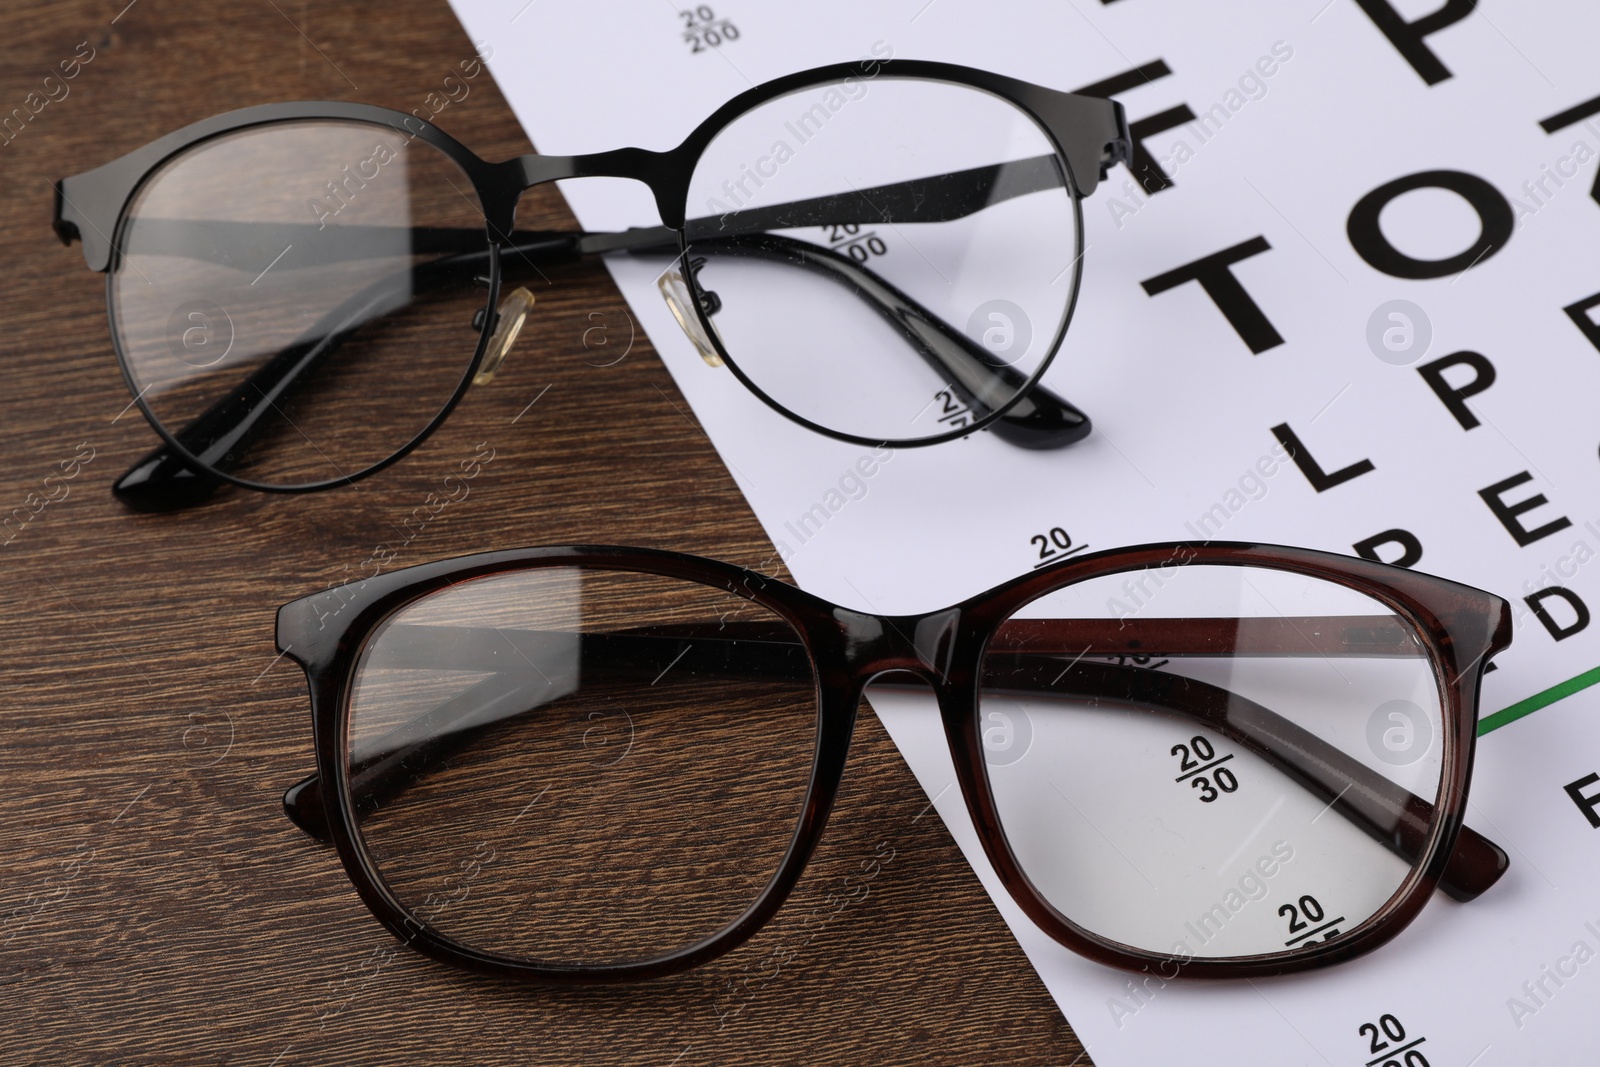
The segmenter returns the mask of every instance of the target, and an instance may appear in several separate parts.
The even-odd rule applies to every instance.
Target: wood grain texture
[[[304,682],[291,663],[273,658],[272,613],[281,602],[343,580],[482,442],[496,454],[465,498],[433,518],[402,547],[395,565],[514,545],[593,540],[672,547],[755,566],[772,552],[742,497],[642,335],[619,362],[630,326],[624,302],[598,264],[552,272],[528,329],[493,385],[474,392],[436,436],[404,463],[353,488],[294,498],[225,490],[206,507],[169,517],[131,514],[112,500],[108,485],[156,442],[128,398],[109,345],[100,278],[50,233],[51,179],[93,167],[178,126],[227,109],[276,100],[330,98],[415,108],[473,48],[444,3],[149,0],[21,0],[5,7],[0,115],[20,106],[85,41],[95,56],[55,99],[1,145],[0,516],[22,507],[30,517],[0,535],[0,690],[5,696],[0,773],[0,1056],[6,1063],[237,1064],[587,1063],[1085,1063],[1080,1047],[875,719],[864,714],[840,803],[820,851],[788,907],[746,948],[693,974],[615,990],[534,989],[457,972],[397,947],[361,906],[332,856],[283,819],[278,799],[312,759]],[[528,150],[505,102],[485,77],[438,121],[488,159]],[[864,898],[839,907],[843,881],[885,845],[895,854]],[[571,221],[552,190],[530,202],[524,217]]]

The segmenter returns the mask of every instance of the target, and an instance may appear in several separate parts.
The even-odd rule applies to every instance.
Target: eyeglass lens
[[[1074,194],[1050,139],[1031,117],[1004,99],[970,87],[930,80],[886,77],[824,84],[769,100],[733,120],[709,143],[694,170],[688,198],[689,262],[706,320],[740,370],[779,406],[824,428],[877,441],[911,441],[949,434],[1012,400],[1057,348],[1077,281],[1078,223]]]
[[[809,784],[818,734],[815,686],[807,650],[785,619],[723,590],[664,577],[564,566],[465,581],[412,603],[385,621],[365,645],[354,680],[347,729],[348,786],[365,849],[383,882],[414,918],[464,945],[525,960],[584,965],[644,961],[704,941],[733,922],[762,895],[794,837]]]
[[[484,221],[471,181],[444,152],[386,126],[351,120],[277,122],[238,131],[191,146],[157,168],[132,198],[119,233],[110,291],[113,332],[131,384],[161,427],[178,438],[193,456],[248,481],[279,487],[319,484],[355,475],[393,455],[427,427],[454,395],[476,351],[490,262]]]
[[[1352,930],[1379,911],[1411,874],[1435,825],[1445,731],[1432,659],[1410,624],[1367,595],[1319,578],[1255,567],[1192,565],[1134,571],[1086,580],[1034,600],[999,628],[983,662],[980,707],[988,780],[1010,847],[1027,878],[1058,912],[1096,935],[1145,951],[1207,959],[1298,951]]]

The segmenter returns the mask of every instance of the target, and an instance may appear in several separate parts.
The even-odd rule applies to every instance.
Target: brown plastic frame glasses
[[[284,796],[286,813],[305,832],[335,846],[350,879],[374,915],[402,941],[439,960],[480,971],[534,981],[600,983],[660,977],[702,964],[740,945],[773,916],[798,881],[833,808],[863,691],[869,682],[918,680],[933,689],[964,801],[988,859],[1011,896],[1033,922],[1061,944],[1099,963],[1132,970],[1160,967],[1164,977],[1245,978],[1319,968],[1365,954],[1393,938],[1416,917],[1436,888],[1463,902],[1487,890],[1508,867],[1506,852],[1462,824],[1474,751],[1479,684],[1489,659],[1511,643],[1511,617],[1505,600],[1472,587],[1364,560],[1306,549],[1243,543],[1147,544],[1086,555],[1017,578],[950,608],[911,616],[883,616],[845,609],[762,574],[712,560],[648,549],[599,546],[546,547],[481,554],[417,566],[291,602],[277,613],[277,647],[305,667],[311,692],[317,771]],[[669,636],[717,643],[712,671],[793,672],[801,662],[816,681],[816,745],[803,807],[778,870],[741,916],[708,938],[653,959],[595,966],[536,962],[473,948],[447,937],[404,906],[385,883],[361,838],[357,819],[449,755],[420,751],[437,740],[346,766],[353,685],[364,648],[382,623],[419,599],[469,580],[563,567],[658,576],[728,592],[787,620],[805,648],[762,653],[737,628],[685,625]],[[1369,918],[1338,935],[1283,951],[1213,960],[1154,953],[1109,940],[1075,923],[1049,903],[1023,870],[1003,829],[985,763],[978,704],[985,656],[1002,654],[1050,672],[1076,653],[1072,669],[1038,689],[1117,709],[1177,715],[1257,755],[1412,866],[1396,890]],[[1443,726],[1439,796],[1421,798],[1263,706],[1204,682],[1127,663],[1084,660],[1086,641],[1096,654],[1269,655],[1312,651],[1319,657],[1395,655],[1400,647],[1424,652],[1437,683]],[[1381,602],[1393,618],[1281,619],[1266,627],[1228,627],[1239,619],[1165,618],[1007,624],[1020,608],[1045,594],[1091,578],[1176,564],[1263,568],[1333,583]],[[660,641],[661,632],[623,631],[622,640]],[[989,648],[1004,627],[1004,653]]]

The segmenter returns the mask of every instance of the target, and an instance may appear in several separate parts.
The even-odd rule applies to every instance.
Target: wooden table
[[[283,819],[279,797],[311,764],[308,704],[301,672],[273,655],[273,612],[281,602],[343,580],[479,441],[495,448],[495,463],[401,553],[397,566],[502,546],[589,541],[673,547],[754,566],[772,551],[740,494],[642,334],[619,362],[631,326],[624,302],[599,264],[552,273],[529,328],[492,386],[474,391],[439,433],[404,463],[355,487],[293,498],[227,490],[202,509],[166,516],[131,513],[111,498],[109,484],[156,442],[124,388],[108,339],[101,279],[51,234],[51,179],[93,167],[186,123],[229,109],[284,99],[362,100],[410,111],[473,49],[446,5],[245,0],[228,5],[175,0],[12,0],[5,12],[0,114],[21,106],[62,59],[94,53],[69,88],[0,145],[0,258],[4,271],[0,357],[0,515],[29,514],[1,534],[0,625],[4,703],[0,774],[0,1058],[3,1062],[276,1065],[336,1063],[1083,1063],[1086,1057],[875,718],[864,712],[845,789],[822,847],[788,906],[750,946],[694,973],[617,989],[539,989],[458,972],[394,945],[355,897],[335,859]],[[438,121],[488,159],[530,150],[497,89],[483,78]],[[867,898],[816,923],[832,890],[884,841],[895,851]],[[781,938],[797,944],[803,926],[810,941],[775,975],[750,966]],[[549,186],[529,213],[571,222]],[[45,484],[76,456],[77,476]],[[33,515],[30,492],[55,498]]]

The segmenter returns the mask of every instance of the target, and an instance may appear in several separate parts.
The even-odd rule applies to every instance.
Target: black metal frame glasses
[[[668,152],[633,148],[573,157],[530,155],[488,164],[435,126],[392,110],[353,103],[285,103],[235,111],[184,128],[99,168],[58,182],[55,228],[64,241],[80,240],[90,268],[105,272],[113,344],[135,401],[165,443],[116,482],[120,499],[152,511],[193,505],[224,481],[266,491],[304,491],[348,483],[392,464],[424,441],[474,384],[491,380],[534,307],[533,293],[520,286],[501,296],[508,279],[572,257],[614,252],[662,256],[661,295],[706,362],[725,367],[772,408],[819,433],[862,444],[929,445],[988,428],[1021,447],[1057,448],[1089,433],[1088,417],[1038,383],[1060,346],[1077,297],[1083,246],[1081,204],[1109,166],[1129,159],[1131,141],[1120,105],[946,63],[878,59],[805,71],[752,88],[723,106]],[[515,215],[522,192],[543,182],[582,177],[628,178],[648,186],[663,225],[603,233],[518,230]]]
[[[1025,914],[1059,942],[1106,965],[1194,977],[1247,977],[1305,970],[1357,957],[1396,936],[1437,889],[1468,901],[1492,886],[1509,864],[1504,850],[1462,825],[1474,749],[1478,688],[1488,660],[1511,643],[1511,614],[1502,598],[1443,579],[1328,553],[1258,544],[1143,545],[1069,559],[942,610],[892,617],[846,609],[749,570],[691,556],[636,548],[581,546],[494,552],[414,567],[288,603],[278,612],[277,645],[307,671],[318,769],[285,795],[287,815],[311,836],[333,844],[362,899],[404,943],[453,964],[536,981],[606,982],[669,975],[739,946],[771,918],[798,880],[831,812],[863,692],[931,688],[962,796],[990,863]]]

